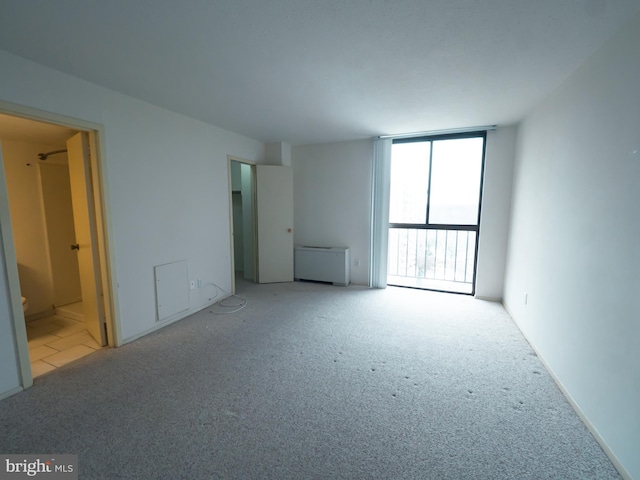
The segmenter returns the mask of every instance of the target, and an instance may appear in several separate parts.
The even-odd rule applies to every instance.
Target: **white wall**
[[[265,161],[270,164],[274,165],[291,166],[292,162],[292,146],[283,142],[279,142],[275,143],[269,143],[265,145]]]
[[[231,288],[230,230],[227,154],[231,154],[255,162],[263,161],[264,147],[262,143],[151,105],[0,51],[0,100],[103,125],[106,156],[103,160],[108,189],[107,207],[110,217],[110,248],[115,268],[113,273],[118,284],[116,314],[119,321],[122,340],[127,341],[156,327],[153,267],[158,264],[187,259],[191,279],[201,278],[206,282],[215,282],[228,292]],[[206,305],[213,287],[207,286],[192,292],[188,314]],[[15,360],[2,363],[2,378],[17,379]],[[3,314],[0,330],[0,338],[12,338],[13,334]],[[8,381],[0,385],[0,394],[17,386]],[[6,302],[6,290],[0,287],[0,309]]]
[[[155,327],[155,298],[152,266],[183,259],[187,259],[190,279],[202,278],[205,283],[216,283],[227,292],[231,292],[231,275],[228,176],[227,154],[231,154],[254,161],[261,160],[264,144],[120,95],[111,94],[103,109],[102,116],[107,142],[110,195],[114,236],[111,246],[118,263],[119,293],[123,338],[133,337]],[[211,296],[214,287],[207,286],[191,296],[191,310],[195,311],[203,306]],[[125,116],[131,123],[122,121]]]
[[[504,300],[514,319],[591,424],[633,478],[640,478],[640,371],[638,357],[640,350],[640,249],[637,242],[640,237],[640,94],[640,14],[595,54],[523,122],[519,132]]]
[[[477,262],[476,297],[501,300],[503,295],[505,262],[509,224],[510,206],[512,190],[513,168],[517,127],[503,127],[487,132],[482,205],[478,260]]]
[[[366,285],[368,281],[368,262],[370,254],[370,221],[372,158],[373,147],[370,140],[331,144],[302,146],[293,146],[292,157],[294,180],[294,241],[296,245],[350,247],[352,283]],[[359,260],[359,266],[354,266],[354,260]]]

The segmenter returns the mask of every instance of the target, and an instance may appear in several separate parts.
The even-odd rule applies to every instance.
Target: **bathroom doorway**
[[[7,114],[0,114],[0,146],[2,150],[3,175],[0,179],[6,189],[10,219],[2,216],[2,231],[11,233],[16,267],[19,296],[11,288],[11,299],[22,297],[23,315],[15,323],[23,322],[24,328],[16,328],[16,335],[26,337],[28,348],[28,364],[33,378],[114,343],[110,313],[110,298],[106,271],[106,244],[103,240],[101,196],[95,190],[99,185],[99,163],[96,133]],[[4,249],[7,263],[12,260]],[[24,380],[25,362],[21,359]],[[18,346],[24,343],[18,338]]]

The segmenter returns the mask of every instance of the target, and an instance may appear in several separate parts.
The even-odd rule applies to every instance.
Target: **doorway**
[[[105,271],[106,243],[99,240],[98,232],[102,232],[101,195],[95,194],[100,181],[97,133],[8,114],[0,114],[0,144],[2,155],[2,186],[8,198],[7,213],[1,216],[5,244],[11,241],[13,249],[5,249],[5,259],[15,265],[16,269],[8,268],[10,278],[15,271],[17,278],[9,281],[12,304],[21,298],[23,307],[21,316],[14,307],[14,321],[24,386],[29,386],[31,379],[91,353],[107,345],[115,345],[109,306],[111,298]]]
[[[232,237],[232,266],[233,292],[235,293],[236,281],[248,281],[257,283],[293,282],[293,175],[291,167],[275,165],[255,165],[234,157],[229,156],[231,239]]]
[[[391,151],[391,175],[388,244],[387,283],[391,285],[474,295],[481,209],[483,172],[486,132],[402,139],[394,140]]]
[[[255,283],[257,279],[257,257],[256,252],[257,242],[255,193],[255,165],[234,157],[229,157],[229,162],[231,189],[231,229],[233,254],[232,261],[233,293],[244,282],[250,282]]]

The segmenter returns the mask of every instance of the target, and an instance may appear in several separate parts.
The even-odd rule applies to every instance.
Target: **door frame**
[[[256,163],[233,155],[227,155],[228,178],[229,213],[230,231],[230,258],[232,294],[236,294],[235,271],[235,256],[234,237],[233,214],[233,196],[232,173],[231,162],[233,161],[250,166],[252,174],[251,180],[252,188],[252,198],[251,198],[253,214],[251,220],[253,228],[253,265],[254,279],[257,283],[258,276],[257,239],[257,221],[256,198]]]
[[[107,346],[116,347],[122,344],[120,323],[117,315],[118,305],[115,262],[109,251],[109,238],[112,238],[111,217],[108,196],[107,174],[105,162],[106,152],[104,142],[104,127],[99,124],[7,102],[0,100],[0,113],[31,120],[53,124],[88,133],[90,144],[91,188],[96,217],[96,223],[98,258],[100,280],[103,288],[103,301],[107,339]],[[29,388],[33,383],[24,316],[21,299],[15,247],[8,203],[3,202],[0,206],[0,230],[2,231],[3,255],[7,271],[10,306],[22,388]],[[3,164],[0,169],[0,197],[7,198],[5,171]]]

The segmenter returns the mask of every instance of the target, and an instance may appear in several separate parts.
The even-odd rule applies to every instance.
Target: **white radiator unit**
[[[347,286],[350,282],[350,273],[349,248],[333,247],[329,248],[321,247],[297,246],[294,250],[294,280],[308,280],[333,283],[335,285]]]

